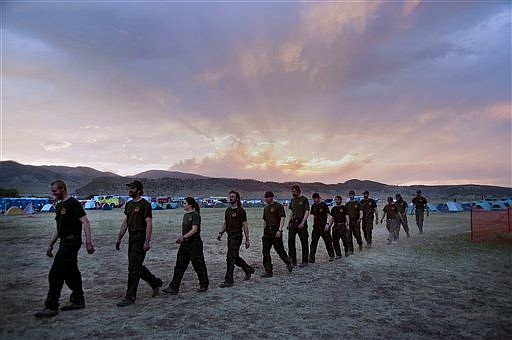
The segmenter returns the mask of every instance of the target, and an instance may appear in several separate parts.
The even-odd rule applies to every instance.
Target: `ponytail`
[[[195,211],[200,212],[200,208],[199,205],[193,197],[186,197],[185,200],[187,203],[193,207]]]

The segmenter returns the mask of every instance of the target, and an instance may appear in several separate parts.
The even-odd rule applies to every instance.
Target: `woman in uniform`
[[[199,280],[200,288],[196,291],[201,292],[207,291],[209,283],[203,250],[203,243],[200,236],[201,222],[200,209],[198,204],[193,197],[187,197],[184,202],[184,208],[185,212],[182,225],[182,235],[176,241],[180,246],[177,255],[173,278],[168,287],[162,290],[165,293],[174,295],[178,294],[179,288],[184,274],[190,262],[192,262],[193,267],[197,274]]]

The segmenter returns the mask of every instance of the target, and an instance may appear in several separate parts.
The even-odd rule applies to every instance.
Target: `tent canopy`
[[[460,204],[459,204],[455,202],[449,201],[442,204],[442,205],[440,210],[443,212],[463,212],[464,210]]]
[[[24,214],[30,215],[35,213],[35,210],[31,201],[25,208],[24,211],[23,209]]]
[[[13,216],[24,215],[24,211],[17,207],[10,207],[5,213],[6,216]]]
[[[45,204],[41,209],[41,212],[55,212],[55,209],[53,205],[48,203],[49,204]]]

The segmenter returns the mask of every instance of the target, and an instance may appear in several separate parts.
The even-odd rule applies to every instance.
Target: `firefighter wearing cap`
[[[336,259],[341,259],[341,249],[339,241],[342,240],[346,258],[349,256],[349,249],[348,234],[351,238],[350,231],[349,222],[348,211],[344,205],[342,205],[342,197],[338,195],[335,198],[336,206],[332,208],[330,213],[332,217],[331,224],[332,222],[332,235],[333,245],[336,255]]]
[[[396,202],[395,203],[398,209],[401,216],[401,220],[400,223],[404,230],[408,238],[410,236],[408,224],[407,217],[407,210],[408,206],[406,201],[402,198],[401,194],[396,194],[395,197],[396,198]],[[398,230],[399,231],[400,230],[400,226],[399,224]],[[398,236],[399,236],[399,232],[398,232]]]
[[[329,261],[334,261],[334,253],[331,235],[330,234],[330,223],[329,219],[330,213],[329,209],[326,203],[322,201],[320,196],[318,193],[314,193],[312,196],[314,203],[311,208],[311,213],[314,217],[314,222],[313,227],[309,262],[314,264],[319,239],[322,238],[325,244],[326,249],[329,257]]]
[[[381,224],[385,218],[386,220],[386,227],[389,232],[388,240],[388,244],[396,243],[398,240],[398,231],[399,229],[401,216],[399,212],[398,208],[394,202],[392,197],[388,197],[387,200],[388,204],[384,207],[383,212],[384,212],[381,220]]]
[[[262,239],[263,267],[264,265],[265,273],[260,276],[266,278],[273,277],[273,268],[270,253],[272,245],[281,259],[287,266],[288,271],[292,273],[293,265],[284,248],[283,239],[283,230],[285,219],[285,211],[283,205],[274,201],[274,195],[271,191],[267,191],[264,196],[267,204],[264,209],[263,216],[263,223],[264,231]]]
[[[297,266],[296,244],[296,235],[298,235],[301,244],[302,262],[299,266],[307,266],[309,257],[308,238],[309,237],[307,220],[309,216],[310,210],[309,202],[307,198],[301,194],[301,188],[297,185],[293,185],[291,189],[292,197],[289,207],[291,214],[288,226],[289,233],[288,236],[288,250],[290,258],[294,266]]]
[[[417,195],[412,201],[412,202],[415,208],[416,221],[419,231],[420,234],[423,233],[424,211],[427,206],[427,202],[426,197],[425,199],[422,195],[421,189],[417,191]]]
[[[362,208],[360,202],[355,200],[355,192],[350,190],[349,195],[350,200],[345,205],[348,211],[349,215],[349,219],[350,233],[348,237],[349,245],[349,250],[350,254],[354,254],[354,247],[353,242],[352,235],[355,237],[359,247],[359,251],[363,251],[363,244],[362,242],[360,225],[362,218]]]
[[[377,224],[378,222],[378,213],[377,204],[375,200],[369,197],[369,192],[364,190],[363,194],[363,198],[360,202],[362,209],[363,213],[362,226],[364,237],[368,248],[371,248],[372,242],[372,233],[374,221],[374,215]]]
[[[162,280],[154,276],[143,264],[146,253],[150,248],[150,244],[152,233],[152,211],[150,203],[141,197],[143,193],[143,184],[136,180],[126,185],[129,189],[129,196],[133,199],[126,203],[124,212],[126,216],[121,225],[115,249],[120,250],[121,241],[126,232],[129,231],[128,262],[128,285],[125,297],[116,305],[122,307],[127,306],[135,302],[139,280],[141,279],[147,282],[153,289],[153,297],[157,296],[162,285]]]

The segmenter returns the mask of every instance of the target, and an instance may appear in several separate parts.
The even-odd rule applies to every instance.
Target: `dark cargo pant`
[[[81,274],[78,268],[78,252],[81,246],[81,241],[73,240],[61,240],[60,242],[59,249],[56,254],[48,277],[49,281],[49,290],[45,304],[47,309],[57,310],[59,305],[59,299],[64,283],[70,288],[72,292],[70,298],[71,303],[82,305],[85,304],[83,291]]]
[[[161,285],[161,280],[154,276],[143,264],[146,253],[144,250],[145,232],[134,232],[129,234],[128,261],[128,286],[126,294],[126,297],[132,300],[135,300],[137,294],[137,290],[140,279],[145,281],[153,288],[157,287]]]
[[[332,235],[333,245],[335,252],[337,256],[341,256],[341,250],[339,242],[341,238],[343,245],[345,254],[347,257],[349,250],[348,235],[350,232],[346,227],[346,223],[334,223],[332,229]]]
[[[390,242],[399,240],[398,239],[398,234],[400,226],[400,221],[397,217],[392,219],[387,219],[386,223],[387,221],[386,227],[389,232],[388,241]]]
[[[227,242],[228,244],[228,249],[226,263],[227,261],[227,269],[225,277],[225,282],[233,283],[233,277],[235,265],[242,268],[246,274],[252,273],[253,268],[246,263],[239,255],[240,247],[242,243],[243,237],[242,233],[236,233],[234,234],[228,234]]]
[[[418,227],[420,233],[424,232],[423,231],[424,212],[424,209],[416,209],[415,211],[416,219],[416,223]]]
[[[276,251],[283,262],[288,266],[291,262],[284,248],[283,239],[282,235],[277,239],[276,234],[278,227],[265,227],[264,232],[262,239],[263,267],[264,266],[266,272],[271,274],[273,273],[273,269],[270,252],[272,245]]]
[[[361,236],[361,230],[359,221],[356,219],[350,219],[350,224],[349,222],[350,229],[348,239],[349,237],[349,252],[353,253],[354,249],[353,240],[352,235],[356,240],[357,243],[360,247],[363,244]]]
[[[307,221],[302,229],[298,228],[298,226],[302,221],[302,219],[293,219],[290,223],[288,229],[289,229],[288,238],[288,252],[293,265],[297,265],[296,244],[295,245],[296,235],[298,235],[301,243],[302,257],[302,263],[308,263],[309,259],[309,249],[308,240],[309,236],[307,228],[308,228]]]
[[[318,242],[321,236],[325,244],[329,257],[333,258],[334,256],[334,252],[333,248],[332,239],[329,231],[325,231],[325,229],[316,228],[316,230],[314,226],[312,233],[312,238],[310,252],[310,259],[313,263],[315,261],[315,257],[317,249]]]
[[[176,263],[172,280],[169,285],[173,290],[178,291],[185,272],[190,262],[192,262],[193,269],[196,271],[199,282],[201,288],[207,288],[209,285],[207,270],[204,258],[203,247],[203,242],[199,237],[194,239],[189,239],[185,242],[181,243],[177,254]]]
[[[374,218],[372,214],[371,216],[363,217],[362,223],[362,227],[365,240],[368,245],[372,245],[372,233],[374,221]]]
[[[402,212],[404,213],[401,213],[401,219],[399,222],[398,234],[399,234],[400,228],[400,226],[403,226],[403,228],[407,235],[409,235],[409,230],[407,217],[407,213],[406,212]]]

